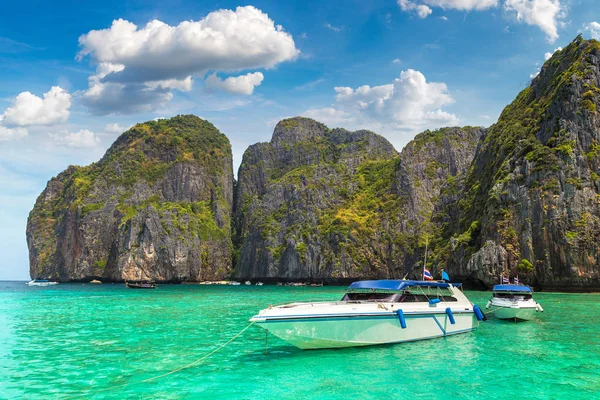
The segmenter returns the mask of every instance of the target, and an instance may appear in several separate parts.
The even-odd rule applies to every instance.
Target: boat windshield
[[[433,299],[439,299],[443,302],[455,302],[459,300],[451,294],[453,293],[447,288],[412,286],[397,292],[381,291],[382,292],[371,291],[348,291],[341,300],[344,301],[363,301],[386,302],[403,302],[407,303],[420,302],[428,302]]]
[[[495,292],[493,297],[505,299],[520,300],[527,300],[532,299],[532,294],[530,293],[524,293],[504,292]]]
[[[354,292],[355,293],[349,292],[351,293],[346,293],[342,299],[342,301],[364,301],[387,302],[395,302],[399,295],[400,294],[396,293],[366,292],[368,293]]]

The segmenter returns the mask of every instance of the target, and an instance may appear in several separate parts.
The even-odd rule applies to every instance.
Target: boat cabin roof
[[[500,291],[505,292],[524,292],[528,293],[532,292],[532,288],[526,285],[505,284],[503,285],[496,285],[492,288],[494,292]]]
[[[353,283],[348,287],[347,291],[371,289],[369,290],[376,290],[399,291],[412,287],[425,287],[446,288],[450,287],[450,284],[446,282],[430,281],[402,280],[369,280],[365,281],[358,281]],[[452,284],[452,286],[460,286],[460,284]]]

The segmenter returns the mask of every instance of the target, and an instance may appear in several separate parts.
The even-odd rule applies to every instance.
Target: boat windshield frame
[[[444,299],[441,301],[459,301],[451,289],[455,286],[449,284],[443,285],[425,285],[412,284],[405,285],[399,289],[354,288],[350,285],[341,301],[352,302],[406,302],[417,302],[426,303],[433,299]],[[353,294],[378,295],[390,295],[385,298],[361,299],[350,299]],[[424,301],[418,301],[414,300],[423,297]],[[413,296],[413,300],[406,300],[409,296]]]

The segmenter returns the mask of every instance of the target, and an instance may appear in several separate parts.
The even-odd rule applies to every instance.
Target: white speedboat
[[[537,312],[543,312],[543,307],[532,298],[532,291],[531,287],[525,285],[509,284],[493,286],[493,298],[486,304],[486,309],[491,309],[497,318],[518,321],[527,321],[533,319]]]
[[[380,280],[376,281],[359,281],[350,285],[341,301],[327,302],[300,302],[268,307],[249,319],[269,332],[289,343],[302,349],[334,348],[386,344],[413,341],[440,337],[473,331],[485,317],[479,307],[472,304],[459,288],[460,285],[433,281]]]
[[[58,283],[59,282],[55,282],[46,280],[41,280],[35,279],[31,281],[26,283],[27,286],[44,286],[57,285]]]

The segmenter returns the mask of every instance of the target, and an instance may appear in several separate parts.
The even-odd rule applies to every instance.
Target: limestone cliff
[[[483,131],[479,128],[448,128],[418,135],[399,156],[387,139],[368,131],[349,132],[342,129],[331,130],[322,124],[306,118],[295,118],[282,121],[276,126],[271,142],[253,145],[245,152],[239,172],[234,211],[235,239],[239,251],[236,255],[236,276],[243,278],[333,279],[402,277],[406,274],[418,274],[415,269],[420,257],[420,245],[443,182],[453,179],[465,171],[473,156],[477,142]]]
[[[579,37],[564,49],[556,52],[543,66],[540,73],[501,114],[499,120],[482,140],[465,182],[465,188],[458,203],[452,208],[458,217],[453,221],[457,227],[450,240],[450,269],[458,279],[473,279],[489,285],[497,282],[500,273],[522,276],[522,280],[546,289],[600,288],[600,254],[598,250],[600,235],[600,116],[597,109],[600,98],[600,43],[594,40],[587,41]]]
[[[138,124],[120,136],[99,162],[85,167],[72,166],[51,180],[36,202],[27,222],[27,239],[30,257],[30,273],[33,278],[44,278],[64,281],[97,278],[115,281],[149,279],[160,281],[181,281],[225,278],[230,272],[232,248],[230,226],[233,197],[232,155],[229,140],[210,123],[194,116],[179,116],[174,118]]]

